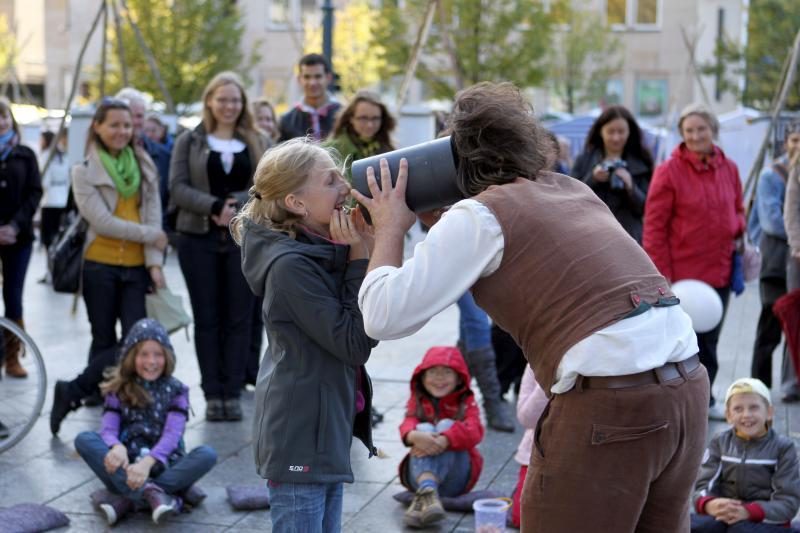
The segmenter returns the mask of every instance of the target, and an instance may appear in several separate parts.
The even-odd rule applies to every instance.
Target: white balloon
[[[671,288],[674,293],[680,300],[680,304],[683,309],[691,318],[694,330],[698,333],[705,333],[714,329],[722,321],[723,311],[723,303],[717,292],[708,284],[699,280],[685,279],[674,283]]]

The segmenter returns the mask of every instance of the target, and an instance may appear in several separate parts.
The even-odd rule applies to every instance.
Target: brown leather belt
[[[694,355],[683,361],[675,363],[667,363],[660,367],[635,374],[616,376],[582,376],[576,386],[580,388],[593,389],[619,389],[661,383],[687,376],[700,367],[699,355]]]

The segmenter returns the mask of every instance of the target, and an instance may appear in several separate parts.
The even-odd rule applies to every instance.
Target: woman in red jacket
[[[479,410],[469,385],[471,379],[464,359],[457,347],[433,347],[427,351],[421,363],[415,368],[411,380],[411,395],[407,403],[406,416],[399,428],[403,443],[412,448],[399,466],[401,483],[416,494],[405,515],[406,524],[413,527],[425,527],[443,519],[445,514],[438,496],[457,496],[468,492],[478,480],[484,461],[476,447],[483,438],[484,429],[480,421]]]
[[[672,283],[684,279],[698,279],[711,285],[720,296],[726,310],[728,301],[736,240],[744,233],[745,223],[742,188],[737,167],[714,142],[720,126],[716,118],[705,106],[693,104],[682,110],[678,125],[683,141],[673,152],[670,158],[655,169],[645,207],[643,246],[662,274]],[[716,350],[722,323],[710,332],[697,334],[700,359],[707,369],[712,385],[718,369]],[[724,406],[716,406],[712,394],[709,414],[711,418],[724,420]]]

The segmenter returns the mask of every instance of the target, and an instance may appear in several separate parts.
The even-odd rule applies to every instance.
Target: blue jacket
[[[786,179],[771,165],[762,171],[757,188],[754,206],[748,225],[748,233],[752,243],[760,243],[762,231],[772,236],[785,240],[787,236],[784,223],[783,210],[786,188]],[[779,164],[788,165],[785,155],[775,162]]]

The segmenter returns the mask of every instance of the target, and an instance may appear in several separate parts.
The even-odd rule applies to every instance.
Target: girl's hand
[[[369,253],[360,233],[356,230],[356,225],[349,215],[339,209],[335,209],[331,216],[330,225],[330,231],[331,239],[340,243],[350,245],[349,260],[368,259]]]
[[[127,467],[126,470],[127,479],[126,483],[130,489],[135,490],[141,487],[149,477],[150,471],[156,460],[150,456],[146,456],[134,464]]]
[[[370,256],[374,248],[375,243],[374,228],[367,223],[362,212],[360,207],[353,209],[350,215],[351,222],[367,247]]]
[[[420,457],[437,455],[445,451],[440,441],[436,441],[440,436],[434,433],[418,431],[411,431],[407,437],[407,441],[412,444],[411,455],[415,457]]]
[[[150,277],[153,284],[157,289],[161,289],[166,287],[166,283],[162,268],[159,266],[150,266],[149,271]]]
[[[126,446],[120,444],[115,444],[106,455],[104,459],[104,466],[107,473],[113,474],[120,468],[126,469],[129,463]]]
[[[0,245],[11,245],[16,243],[17,231],[12,225],[8,224],[0,226]]]
[[[737,507],[741,507],[741,503],[740,501],[728,498],[716,498],[706,503],[704,511],[708,514],[720,520],[724,521],[724,517]]]

